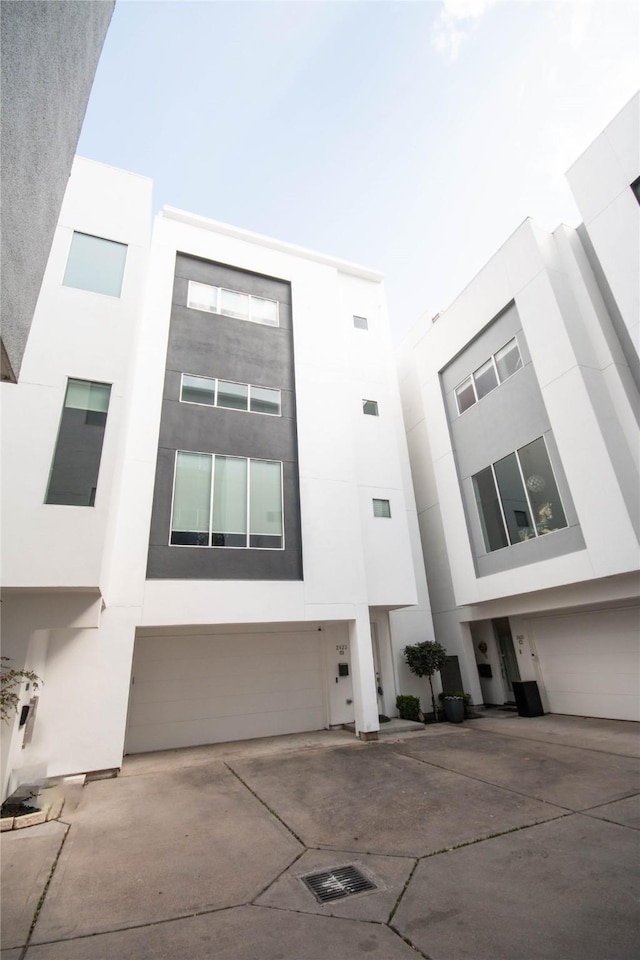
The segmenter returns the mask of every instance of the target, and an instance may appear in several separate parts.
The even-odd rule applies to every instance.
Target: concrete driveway
[[[340,731],[127,757],[121,777],[87,784],[77,805],[68,804],[60,820],[3,835],[2,960],[209,960],[355,960],[464,960],[625,960],[636,956],[640,921],[634,890],[640,851],[640,743],[636,724],[555,716],[525,719],[504,712],[455,726],[446,724],[365,744]],[[320,902],[300,878],[353,864],[376,888],[327,903]]]

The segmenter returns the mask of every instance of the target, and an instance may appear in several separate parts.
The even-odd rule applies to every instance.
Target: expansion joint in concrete
[[[24,960],[28,948],[40,913],[45,901],[47,893],[55,872],[62,850],[70,829],[70,825],[65,823],[66,828],[59,847],[44,888],[37,904],[32,922],[19,958],[19,960]]]
[[[295,832],[274,810],[265,803],[262,799],[239,775],[228,763],[223,764],[232,774],[273,817],[306,849],[306,845],[302,839]]]

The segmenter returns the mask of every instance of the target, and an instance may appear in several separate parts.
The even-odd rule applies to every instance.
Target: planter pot
[[[464,701],[461,697],[454,699],[443,699],[444,707],[445,717],[448,722],[455,723],[463,722],[464,718]]]

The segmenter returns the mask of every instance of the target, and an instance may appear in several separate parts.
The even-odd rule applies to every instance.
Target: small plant
[[[0,719],[8,723],[17,711],[20,697],[20,689],[23,683],[28,682],[33,684],[34,690],[38,689],[42,681],[33,671],[17,670],[8,666],[11,661],[10,657],[2,656],[0,660],[2,661],[0,672]]]
[[[437,720],[437,711],[435,697],[432,682],[432,676],[444,666],[448,659],[448,655],[445,648],[439,643],[435,641],[424,641],[414,645],[408,645],[404,651],[405,661],[413,673],[420,677],[427,677],[429,680],[434,718]]]
[[[396,707],[398,710],[400,718],[415,721],[419,721],[420,706],[420,702],[419,698],[411,695],[398,695],[396,698]]]

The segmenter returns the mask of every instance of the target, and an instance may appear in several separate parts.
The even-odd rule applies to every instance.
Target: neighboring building
[[[1,282],[0,316],[2,321],[1,356],[1,380],[12,382],[17,380],[28,335],[99,58],[116,0],[27,0],[2,0],[0,6],[1,28],[1,182],[2,204]]]
[[[513,681],[537,681],[544,707],[551,712],[623,719],[640,719],[639,562],[640,557],[638,324],[640,207],[639,98],[635,97],[573,166],[568,176],[585,223],[576,230],[562,225],[550,235],[526,220],[449,308],[434,321],[420,324],[402,346],[401,389],[436,637],[460,659],[464,682],[476,703],[499,704],[514,701]]]
[[[119,767],[124,753],[313,730],[353,722],[361,738],[377,737],[379,714],[395,715],[395,696],[420,687],[401,662],[405,644],[433,637],[399,396],[381,276],[367,269],[172,209],[164,209],[151,227],[151,181],[89,161],[75,161],[17,386],[3,386],[4,426],[3,622],[6,654],[44,679],[26,724],[9,730],[3,788],[37,777]]]

